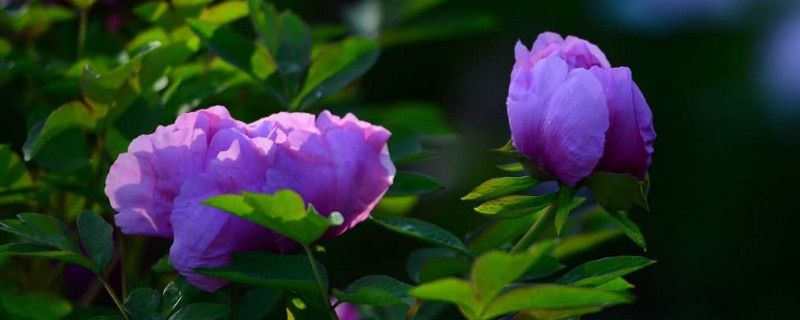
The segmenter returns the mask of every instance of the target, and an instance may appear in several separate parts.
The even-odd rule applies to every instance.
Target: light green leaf
[[[635,243],[639,246],[646,251],[646,242],[643,235],[641,231],[636,223],[629,219],[626,212],[619,211],[615,210],[608,210],[609,215],[614,218],[615,222],[620,226],[625,234]]]
[[[602,308],[598,307],[588,307],[584,308],[578,308],[562,310],[523,310],[514,320],[557,320],[578,319],[579,316],[592,313],[596,313],[602,311]]]
[[[624,294],[594,289],[573,287],[556,285],[539,285],[534,286],[518,288],[505,293],[490,303],[487,310],[484,314],[485,318],[493,318],[501,315],[523,310],[560,309],[595,307],[601,307],[630,302],[631,298]]]
[[[158,291],[150,288],[137,288],[131,292],[124,303],[125,310],[128,312],[133,320],[157,320],[161,319],[159,312],[159,308],[161,301],[161,296]]]
[[[568,284],[574,286],[594,286],[602,284],[638,270],[656,262],[646,258],[637,256],[620,256],[618,257],[609,257],[584,263],[565,274],[557,281],[560,284]]]
[[[177,7],[183,7],[200,6],[204,6],[214,1],[212,0],[172,0],[172,4]]]
[[[302,90],[292,103],[292,110],[303,110],[310,106],[320,99],[334,93],[366,72],[376,62],[379,52],[379,45],[374,41],[362,38],[348,38],[341,42],[329,45],[323,48],[312,62]]]
[[[432,244],[449,248],[468,255],[471,255],[467,247],[459,238],[448,231],[436,225],[419,219],[402,217],[385,216],[381,217],[377,216],[371,216],[371,221],[375,222],[385,227],[390,230],[416,238]]]
[[[479,316],[474,308],[480,304],[476,295],[473,290],[472,284],[462,279],[456,278],[447,278],[423,284],[413,288],[409,292],[410,296],[423,300],[437,301],[446,302],[458,305],[467,318],[471,319],[475,319]]]
[[[215,268],[207,268],[195,269],[198,273],[214,277],[247,284],[314,293],[320,292],[307,257],[303,255],[281,255],[264,252],[246,252],[244,253],[233,253],[231,265]],[[322,274],[324,284],[327,288],[327,275],[323,266],[316,262]]]
[[[439,190],[443,188],[441,184],[435,180],[427,176],[421,174],[401,171],[399,171],[394,178],[394,182],[387,192],[387,195],[392,196],[400,196],[417,195],[431,193]]]
[[[588,177],[585,182],[595,196],[598,202],[602,206],[607,210],[615,210],[630,211],[636,206],[649,210],[649,206],[647,200],[647,188],[648,180],[640,181],[630,174],[624,174],[605,172],[596,172]]]
[[[578,191],[565,185],[560,185],[557,198],[558,204],[555,220],[555,226],[556,234],[560,235],[563,228],[567,221],[570,212],[582,203],[586,199],[579,198],[580,201],[574,201],[574,195]]]
[[[77,217],[77,224],[81,241],[85,250],[90,258],[97,266],[102,274],[110,263],[114,253],[113,229],[112,226],[96,213],[91,211],[84,211]]]
[[[509,164],[497,165],[498,168],[504,171],[511,172],[521,172],[525,170],[523,164],[518,162],[514,162]]]
[[[249,14],[248,4],[244,1],[239,1],[233,0],[231,1],[225,1],[206,8],[201,14],[199,19],[216,25],[224,25],[245,17]]]
[[[594,288],[609,291],[624,291],[629,289],[634,288],[634,285],[630,283],[623,278],[619,277],[612,280],[599,285]]]
[[[337,213],[331,215],[330,220],[322,216],[311,206],[306,210],[304,201],[300,196],[289,190],[278,190],[274,195],[247,193],[240,195],[224,195],[211,198],[205,201],[207,205],[221,209],[271,229],[304,245],[308,245],[321,236],[329,227],[337,225],[342,221],[335,221],[342,216]]]
[[[539,244],[527,251],[513,254],[501,251],[492,251],[484,254],[477,258],[473,265],[471,275],[475,287],[483,300],[490,301],[496,297],[506,286],[521,276],[539,259],[554,246],[554,241],[549,241]]]
[[[224,319],[230,310],[226,305],[215,303],[195,303],[183,307],[170,317],[169,320],[213,320]]]
[[[407,294],[411,286],[388,276],[377,275],[375,276],[366,276],[357,280],[348,286],[344,291],[334,290],[334,295],[341,301],[345,301],[363,305],[410,305],[411,302]]]
[[[509,177],[493,178],[482,183],[465,196],[460,199],[465,200],[484,201],[510,195],[518,192],[525,191],[535,186],[539,182],[528,176],[521,176],[517,177]]]
[[[480,213],[494,216],[500,218],[516,218],[535,213],[549,206],[553,201],[555,194],[550,194],[543,196],[528,196],[516,195],[508,196],[491,200],[484,203],[474,209]]]
[[[554,248],[553,255],[556,259],[561,260],[579,253],[584,252],[613,239],[617,238],[623,234],[621,230],[602,230],[604,231],[599,231],[582,234],[565,238]]]
[[[30,161],[42,148],[48,142],[60,134],[71,129],[81,129],[90,130],[94,129],[98,115],[86,105],[79,101],[74,101],[61,106],[50,114],[50,115],[45,121],[42,127],[36,127],[31,130],[23,147],[23,151],[26,161]]]
[[[26,243],[11,243],[13,244],[0,245],[0,256],[7,255],[53,259],[76,264],[85,267],[95,273],[99,273],[94,263],[79,253],[68,251],[59,251],[52,247],[46,245]]]
[[[159,20],[169,9],[169,4],[165,1],[149,1],[151,2],[146,2],[137,6],[133,9],[133,13],[140,18],[148,22],[155,22]]]

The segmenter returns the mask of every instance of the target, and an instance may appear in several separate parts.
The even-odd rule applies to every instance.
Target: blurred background
[[[486,151],[503,145],[510,137],[505,108],[514,44],[518,39],[529,45],[543,30],[578,36],[599,45],[613,66],[628,66],[651,107],[658,135],[651,171],[650,212],[635,213],[631,218],[640,224],[649,245],[645,253],[622,236],[583,256],[579,260],[612,255],[645,255],[659,263],[630,277],[638,301],[584,318],[591,319],[789,319],[795,316],[796,267],[798,211],[795,199],[800,178],[800,5],[799,1],[711,0],[505,1],[463,0],[455,1],[427,1],[436,7],[413,17],[415,29],[383,38],[380,59],[359,83],[355,101],[347,97],[324,105],[338,112],[355,111],[358,115],[399,102],[418,101],[437,106],[454,133],[426,142],[438,156],[412,166],[413,170],[424,172],[440,180],[446,189],[421,198],[410,214],[431,221],[463,236],[486,220],[459,198],[485,179],[505,174],[495,166],[506,161]],[[334,286],[343,285],[366,273],[383,272],[403,279],[406,253],[423,245],[386,232],[371,224],[364,224],[326,245],[328,253],[321,258],[332,269],[348,270],[334,278]],[[293,0],[275,2],[277,7],[291,9],[313,25],[344,24],[355,34],[373,36],[403,22],[391,21],[388,1]],[[139,1],[102,0],[90,15],[87,53],[114,55],[140,30],[143,23],[131,10]],[[29,106],[22,80],[7,81],[9,69],[0,69],[0,141],[20,151],[31,126],[55,108],[44,100]],[[40,55],[74,57],[77,21],[65,21],[44,32],[35,46]],[[280,109],[268,99],[256,95],[242,99],[251,107],[227,105],[244,121],[260,117]],[[224,91],[203,99],[198,108],[232,100]],[[253,34],[248,20],[235,22],[233,28]],[[51,103],[64,103],[56,94]]]

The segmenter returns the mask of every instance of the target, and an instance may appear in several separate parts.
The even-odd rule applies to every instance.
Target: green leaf
[[[166,256],[161,257],[158,261],[151,266],[151,271],[155,273],[160,273],[175,272],[174,265],[173,267],[169,259],[169,255],[164,255]]]
[[[565,274],[557,281],[560,284],[568,284],[574,286],[594,286],[602,284],[638,270],[656,262],[646,258],[637,256],[620,256],[618,257],[609,257],[584,263]]]
[[[518,192],[525,191],[535,186],[539,182],[528,176],[521,176],[517,177],[509,177],[493,178],[482,183],[465,196],[460,199],[465,200],[484,201],[510,195]]]
[[[7,255],[53,259],[76,264],[85,267],[95,273],[100,273],[94,263],[79,253],[68,251],[59,251],[49,246],[39,244],[23,243],[11,243],[13,244],[0,245],[0,256]]]
[[[552,240],[539,244],[527,251],[513,254],[501,251],[491,251],[480,256],[473,264],[471,275],[475,287],[483,300],[490,301],[496,297],[506,286],[521,276],[539,259],[548,251],[551,250],[555,243]]]
[[[48,293],[18,293],[0,292],[0,310],[4,310],[13,319],[26,319],[49,320],[61,319],[72,313],[73,308],[70,302],[61,297]]]
[[[183,276],[178,276],[164,288],[161,297],[159,312],[162,319],[165,319],[187,304],[196,296],[200,294],[200,290],[189,284]]]
[[[212,303],[194,303],[196,304],[191,304],[184,307],[179,310],[168,319],[170,320],[211,320],[224,319],[229,312],[228,306],[222,304]]]
[[[26,169],[25,165],[17,154],[13,152],[8,144],[0,144],[0,205],[8,203],[25,201],[25,193],[34,190],[31,176]]]
[[[602,230],[604,231],[599,231],[582,234],[565,238],[554,248],[553,255],[556,259],[561,260],[579,253],[587,251],[599,245],[616,238],[624,234],[619,230]]]
[[[474,209],[480,213],[494,216],[500,218],[517,218],[525,215],[529,215],[537,212],[549,206],[553,201],[555,194],[550,194],[543,196],[531,196],[513,195],[491,200],[484,203]]]
[[[249,11],[247,3],[243,1],[231,0],[233,1],[225,1],[206,8],[202,13],[199,19],[216,25],[224,25],[245,17],[248,15]]]
[[[354,302],[352,303],[367,305],[412,305],[407,293],[411,286],[388,276],[377,275],[375,276],[366,276],[359,279],[352,283],[343,291],[334,290],[334,295],[341,301]]]
[[[459,238],[448,231],[436,225],[419,219],[402,217],[382,216],[384,217],[371,216],[371,220],[390,230],[422,240],[432,244],[449,248],[470,256],[471,254],[465,244]]]
[[[232,258],[232,264],[223,267],[194,269],[199,273],[214,277],[247,284],[314,293],[319,291],[315,278],[307,257],[303,255],[281,255],[264,252],[246,252],[242,253],[233,253]],[[327,276],[324,267],[316,261],[321,271],[324,283],[327,287]]]
[[[584,308],[578,308],[562,310],[523,310],[514,320],[557,320],[578,319],[579,316],[592,313],[596,313],[602,311],[602,308],[598,307],[588,307]]]
[[[387,195],[392,196],[398,196],[417,195],[431,193],[439,190],[443,188],[442,185],[435,180],[427,176],[421,174],[401,171],[399,171],[394,178],[394,182],[387,192]]]
[[[475,319],[479,316],[474,308],[480,304],[476,295],[473,290],[472,284],[462,279],[456,278],[447,278],[423,284],[413,288],[409,291],[409,295],[416,298],[424,300],[447,302],[458,305],[467,318],[471,319]]]
[[[570,212],[582,203],[586,199],[580,199],[580,201],[574,201],[574,196],[577,190],[564,185],[560,185],[557,198],[558,204],[555,220],[555,226],[556,234],[560,236],[562,230],[567,221]]]
[[[194,19],[189,19],[188,23],[191,28],[212,51],[227,62],[239,68],[259,80],[264,80],[275,71],[275,66],[268,52],[264,50],[259,50],[247,39],[223,27],[220,27],[211,23]]]
[[[292,103],[292,110],[303,110],[310,106],[320,99],[334,93],[366,72],[375,62],[379,54],[379,45],[374,41],[362,38],[348,38],[341,42],[329,45],[323,48],[312,62],[310,67],[302,90]]]
[[[157,320],[161,319],[159,311],[159,307],[161,302],[161,296],[158,291],[150,288],[137,288],[131,292],[124,303],[125,310],[128,312],[133,320]]]
[[[511,172],[521,172],[525,170],[523,165],[518,162],[513,163],[500,165],[497,165],[498,168],[504,171]]]
[[[630,283],[623,278],[619,277],[612,280],[599,285],[594,288],[609,291],[624,291],[629,289],[634,288],[634,285]]]
[[[540,279],[551,275],[566,267],[554,258],[549,256],[543,256],[535,262],[532,266],[528,268],[525,272],[518,280],[524,281],[528,281]]]
[[[71,129],[81,129],[90,130],[94,129],[96,121],[98,115],[93,112],[88,106],[78,101],[74,101],[61,106],[50,114],[41,128],[36,127],[31,130],[23,147],[23,151],[26,161],[30,161],[41,149],[45,144],[60,134]]]
[[[70,0],[71,3],[77,7],[83,10],[85,10],[91,7],[97,0]]]
[[[649,210],[647,199],[648,180],[640,181],[630,174],[624,174],[605,172],[596,172],[588,177],[585,182],[595,196],[598,202],[602,206],[607,210],[615,210],[630,211],[636,207],[640,207]]]
[[[491,221],[484,227],[480,228],[478,232],[470,237],[469,241],[469,245],[471,252],[480,253],[497,248],[512,241],[517,239],[525,233],[538,218],[548,209],[545,208],[533,214],[522,216],[518,218],[503,219],[499,219]]]
[[[30,32],[35,35],[49,29],[50,25],[57,22],[70,20],[76,17],[75,10],[61,6],[25,6],[17,14],[4,14],[1,22],[7,24],[16,34],[27,29],[37,29],[38,32]]]
[[[247,290],[242,297],[238,308],[233,309],[237,312],[235,319],[240,320],[263,319],[280,303],[284,295],[282,290],[265,287],[254,287],[254,288]]]
[[[501,315],[523,310],[560,309],[594,307],[601,307],[630,302],[632,298],[623,294],[594,289],[573,287],[556,285],[540,285],[534,286],[518,288],[505,293],[496,299],[489,305],[487,310],[484,314],[485,318],[493,318]]]
[[[73,235],[67,226],[59,220],[51,216],[41,214],[29,213],[22,213],[18,215],[19,220],[6,220],[0,221],[0,230],[6,231],[40,244],[48,245],[65,251],[69,251],[78,253],[81,252],[77,243]]]
[[[644,250],[647,251],[646,242],[642,233],[638,226],[634,222],[628,218],[627,213],[625,212],[614,210],[608,210],[609,215],[614,218],[615,222],[621,227],[623,231],[630,239]]]
[[[277,191],[274,195],[247,193],[241,195],[224,195],[211,198],[205,201],[207,205],[221,209],[254,222],[290,238],[304,245],[308,245],[317,240],[329,227],[341,224],[341,215],[337,213],[332,213],[329,219],[322,216],[311,206],[306,210],[304,201],[300,196],[289,190],[285,189]]]
[[[168,70],[175,66],[180,64],[193,55],[198,49],[199,42],[196,39],[194,42],[190,41],[185,41],[177,42],[162,46],[154,50],[147,56],[143,58],[139,75],[139,87],[143,90],[151,90],[156,92],[161,90],[154,86],[160,78],[164,76]]]
[[[214,1],[212,0],[172,0],[172,4],[177,7],[183,7],[200,6],[204,6]]]
[[[410,253],[406,263],[406,270],[410,278],[416,283],[420,283],[421,273],[422,268],[428,263],[434,260],[452,258],[456,256],[456,253],[449,249],[436,247],[438,248],[426,248],[415,250]],[[470,270],[468,266],[466,271]]]
[[[133,13],[140,18],[148,22],[155,22],[159,20],[169,9],[169,4],[165,1],[150,1],[137,6],[133,9]]]
[[[81,242],[88,255],[97,266],[101,272],[104,272],[110,263],[114,252],[113,229],[111,225],[107,222],[99,215],[91,211],[84,211],[77,217],[77,224],[80,236]]]

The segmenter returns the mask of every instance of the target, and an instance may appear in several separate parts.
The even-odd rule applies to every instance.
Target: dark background
[[[440,157],[414,167],[440,179],[447,188],[423,199],[411,214],[439,224],[461,236],[484,221],[460,197],[484,179],[504,174],[494,167],[503,161],[485,150],[503,145],[509,138],[505,104],[515,42],[518,38],[528,45],[544,30],[582,37],[600,46],[614,66],[629,66],[653,111],[657,137],[651,173],[650,212],[634,215],[649,242],[646,254],[624,238],[603,246],[584,259],[626,254],[647,256],[659,263],[630,276],[638,300],[632,305],[616,307],[585,319],[769,319],[792,318],[798,282],[795,269],[798,218],[796,181],[800,180],[800,81],[781,78],[779,72],[800,74],[800,40],[793,45],[779,34],[782,25],[791,19],[800,20],[800,6],[787,1],[707,0],[514,1],[457,0],[438,7],[437,12],[476,11],[493,17],[491,30],[448,39],[397,46],[383,50],[379,61],[360,83],[366,100],[377,105],[410,100],[429,101],[441,106],[458,135],[455,140],[440,144]],[[403,278],[406,253],[420,245],[366,223],[327,245],[329,254],[322,258],[330,268],[347,270],[333,284],[338,287],[365,273],[383,272]],[[278,7],[294,9],[309,22],[340,23],[344,13],[355,1],[278,1]],[[26,136],[24,117],[11,111],[0,116],[2,143],[11,143],[18,151]],[[98,11],[129,10],[129,4],[118,4]],[[790,62],[773,59],[775,52],[789,53]],[[124,27],[116,39],[131,39]],[[0,97],[3,102],[17,99]]]

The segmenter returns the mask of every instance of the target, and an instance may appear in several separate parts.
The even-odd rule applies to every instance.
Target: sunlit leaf
[[[471,273],[471,277],[477,291],[483,300],[490,301],[495,297],[509,284],[521,276],[554,245],[554,241],[548,241],[537,245],[530,250],[513,254],[501,251],[492,251],[484,254],[477,258],[473,264]]]
[[[90,107],[79,101],[74,101],[61,106],[50,114],[41,128],[33,128],[29,134],[27,139],[23,147],[23,151],[26,161],[31,160],[42,148],[48,142],[60,134],[71,129],[80,129],[93,130],[98,116]]]
[[[249,10],[246,2],[232,0],[222,2],[206,8],[201,14],[199,19],[211,23],[218,25],[224,25],[245,17],[249,14]]]
[[[501,315],[523,310],[556,309],[595,307],[601,307],[630,302],[631,298],[626,295],[618,293],[594,289],[554,285],[538,285],[536,286],[524,287],[511,290],[501,295],[491,303],[489,305],[487,310],[484,314],[486,318],[493,318]]]
[[[630,283],[623,278],[619,277],[604,283],[597,286],[594,288],[609,291],[624,291],[629,289],[634,288],[634,285]]]
[[[518,192],[525,191],[535,186],[539,182],[528,176],[520,176],[518,177],[505,177],[495,178],[485,181],[475,188],[469,193],[460,199],[463,200],[484,201],[510,195]]]
[[[413,288],[409,291],[409,295],[416,298],[425,300],[446,302],[458,305],[469,319],[476,319],[478,315],[474,308],[480,304],[477,297],[474,292],[472,284],[462,279],[456,278],[447,278],[423,284]]]
[[[555,194],[551,194],[543,196],[528,196],[516,195],[508,196],[491,200],[484,203],[475,208],[475,211],[483,214],[490,215],[500,218],[515,218],[535,213],[549,206],[553,201]]]

